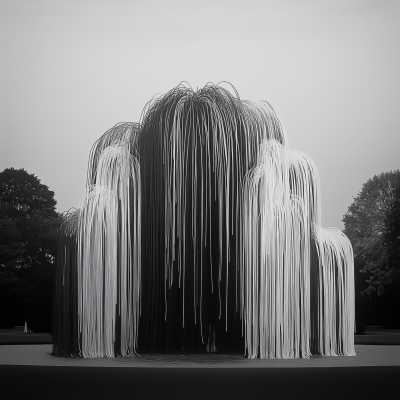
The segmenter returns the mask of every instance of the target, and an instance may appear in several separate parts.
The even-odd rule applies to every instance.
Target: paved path
[[[178,400],[249,399],[316,399],[320,400],[391,399],[400,398],[400,345],[356,345],[357,356],[351,357],[315,357],[311,359],[285,360],[249,360],[239,356],[207,355],[185,356],[145,356],[134,358],[100,359],[62,358],[50,356],[51,345],[35,344],[31,345],[0,345],[0,379],[2,393],[8,393],[9,398],[35,398],[56,400],[115,398]]]
[[[52,345],[0,345],[0,365],[19,365],[77,367],[122,367],[145,368],[271,368],[309,368],[332,367],[354,367],[377,366],[400,366],[400,346],[394,345],[390,346],[378,345],[355,345],[357,355],[353,357],[325,357],[319,356],[308,359],[282,360],[250,360],[239,355],[204,355],[182,356],[143,356],[135,358],[84,359],[80,358],[62,358],[51,356]]]
[[[314,357],[310,359],[284,360],[249,360],[239,355],[145,356],[133,358],[100,359],[60,358],[51,356],[51,335],[37,333],[23,334],[22,330],[0,330],[0,380],[2,393],[8,393],[8,398],[35,398],[56,400],[116,398],[179,400],[246,399],[316,399],[320,400],[390,399],[400,398],[400,330],[374,330],[364,335],[355,337],[357,355],[353,357]]]

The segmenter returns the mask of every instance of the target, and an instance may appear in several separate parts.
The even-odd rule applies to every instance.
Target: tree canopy
[[[1,230],[0,265],[16,268],[42,265],[46,263],[53,263],[55,254],[55,240],[57,229],[59,225],[59,217],[55,209],[56,203],[53,192],[37,178],[34,174],[30,174],[23,169],[9,168],[0,173],[0,226]]]
[[[25,320],[34,331],[50,331],[52,289],[58,230],[61,219],[55,209],[56,203],[53,192],[34,175],[29,173],[23,169],[8,168],[0,173],[0,309],[1,313],[0,320],[1,328],[23,324]]]
[[[393,262],[389,264],[389,249],[388,245],[390,241],[391,251],[394,255],[399,247],[395,248],[400,243],[394,237],[397,228],[392,219],[400,212],[396,207],[396,198],[399,185],[400,171],[396,170],[379,174],[368,180],[363,186],[361,191],[350,206],[343,218],[346,234],[352,242],[355,257],[363,263],[362,272],[369,274],[368,285],[365,292],[369,294],[376,293],[381,296],[389,286],[394,284]]]
[[[386,281],[390,284],[395,286],[396,290],[396,295],[398,296],[400,292],[400,173],[398,177],[397,185],[394,191],[394,198],[386,216],[385,223],[385,230],[383,236],[383,241],[386,248]]]

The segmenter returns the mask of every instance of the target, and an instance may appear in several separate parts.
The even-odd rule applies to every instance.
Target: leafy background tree
[[[56,202],[54,198],[54,193],[35,176],[22,169],[9,168],[0,173],[0,301],[1,311],[0,326],[9,328],[15,325],[23,325],[26,320],[33,331],[44,331],[49,332],[51,328],[51,302],[58,227],[60,223],[60,215],[55,211]]]
[[[383,241],[386,251],[385,279],[385,283],[390,289],[393,296],[397,298],[400,297],[400,173],[398,176],[397,184],[394,191],[394,198],[386,216],[385,223],[385,229],[383,235]]]
[[[356,292],[364,294],[364,298],[356,297],[356,309],[367,311],[362,316],[362,311],[358,313],[358,322],[374,325],[383,325],[388,328],[400,326],[400,316],[398,310],[398,302],[396,298],[400,285],[400,281],[395,270],[395,256],[399,250],[399,241],[394,238],[398,228],[394,219],[399,213],[399,203],[396,199],[399,194],[400,171],[396,170],[379,174],[368,180],[363,186],[361,191],[350,206],[343,218],[346,234],[352,242],[355,259]]]

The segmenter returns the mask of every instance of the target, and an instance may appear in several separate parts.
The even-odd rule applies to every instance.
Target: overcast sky
[[[85,187],[88,154],[94,141],[117,122],[138,121],[143,107],[155,95],[170,90],[182,81],[187,81],[195,88],[210,82],[228,81],[236,87],[242,99],[261,99],[269,102],[283,121],[291,148],[307,152],[313,157],[320,172],[322,192],[322,225],[343,228],[342,217],[364,183],[375,174],[400,168],[400,1],[366,0],[189,1],[69,0],[0,0],[0,170],[10,167],[23,168],[39,177],[55,193],[59,212],[78,206]]]

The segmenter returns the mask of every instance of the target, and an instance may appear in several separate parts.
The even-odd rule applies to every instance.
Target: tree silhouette
[[[387,284],[392,286],[393,291],[392,292],[397,298],[400,293],[400,176],[399,174],[397,185],[394,191],[394,198],[385,218],[385,231],[383,237],[383,241],[386,247],[386,278]]]
[[[34,331],[50,330],[50,323],[51,307],[46,305],[51,301],[51,293],[58,227],[61,219],[55,209],[56,203],[53,192],[34,175],[22,169],[7,168],[0,173],[0,283],[1,323],[3,327],[23,324],[26,320]]]
[[[389,213],[395,198],[395,190],[397,186],[400,175],[400,170],[395,171],[385,172],[375,176],[364,184],[361,191],[349,207],[347,212],[343,218],[345,228],[344,232],[352,242],[355,258],[362,262],[363,265],[362,272],[369,274],[368,285],[365,292],[370,295],[375,292],[380,296],[385,292],[385,288],[391,283],[391,275],[387,268],[387,248],[386,243],[383,239],[386,229]]]

